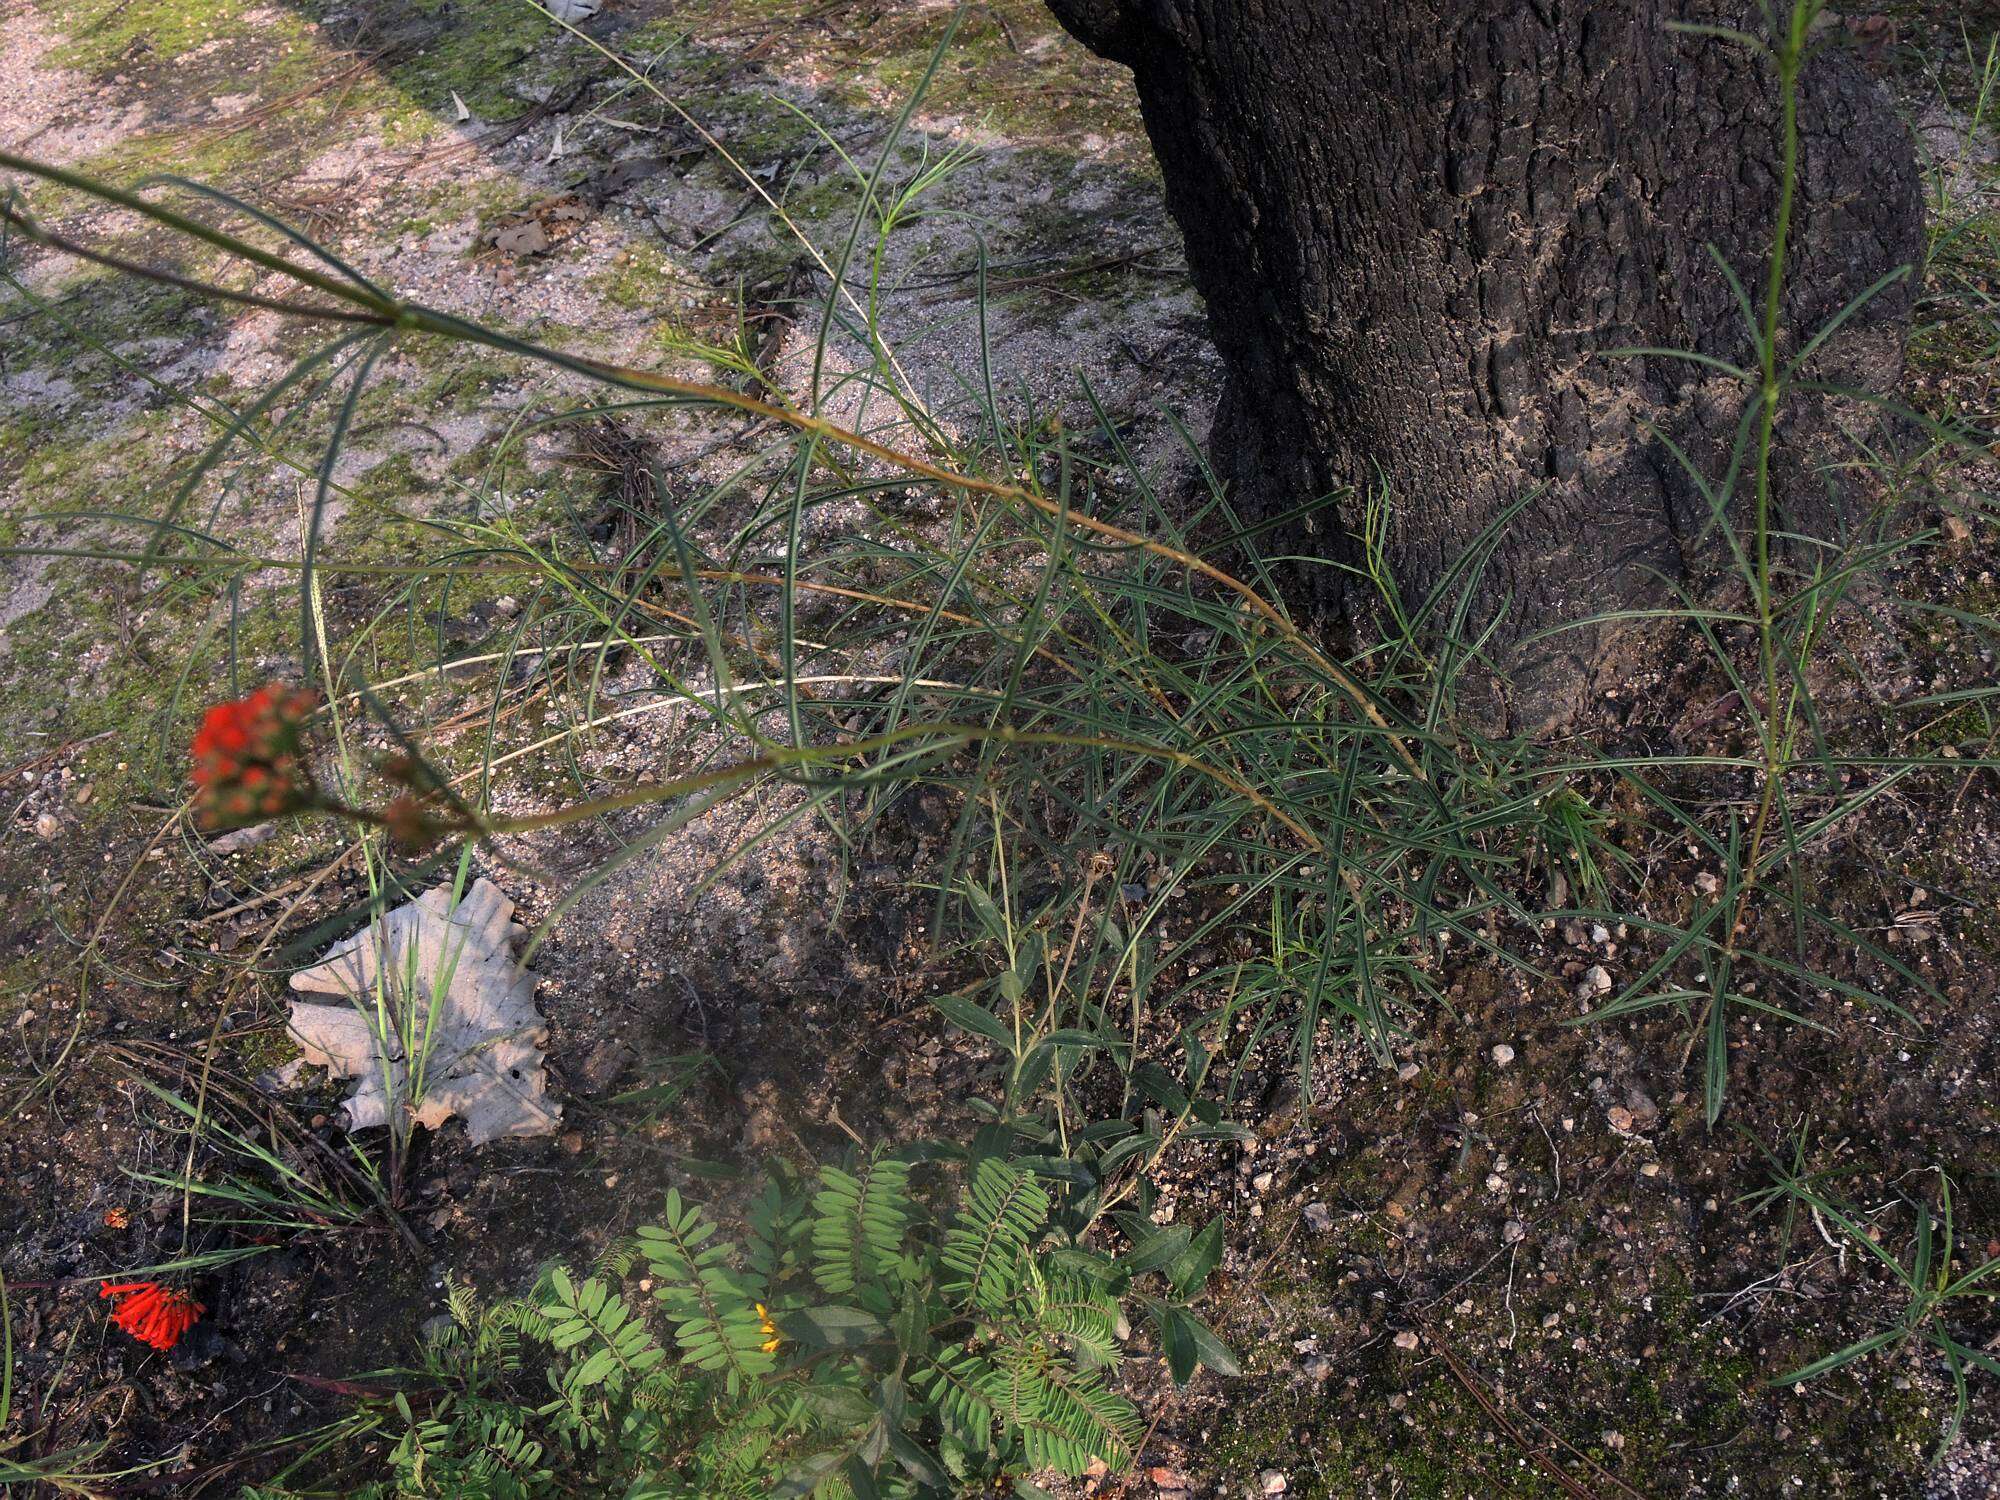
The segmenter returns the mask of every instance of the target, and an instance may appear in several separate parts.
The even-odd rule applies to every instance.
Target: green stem
[[[1083,747],[1136,755],[1174,765],[1215,782],[1242,797],[1314,848],[1324,848],[1323,840],[1254,788],[1190,754],[1139,740],[948,722],[903,725],[887,733],[825,746],[775,746],[766,754],[690,776],[636,786],[629,790],[534,814],[478,820],[437,821],[429,830],[437,834],[468,834],[479,838],[565,826],[613,812],[661,803],[715,787],[745,783],[787,768],[858,758],[915,739],[934,739],[933,749],[989,741],[1010,745]],[[385,827],[389,821],[383,813],[317,796],[306,810]]]
[[[1771,468],[1777,418],[1784,387],[1778,364],[1778,343],[1787,252],[1796,192],[1798,147],[1797,84],[1817,0],[1794,0],[1789,22],[1774,54],[1780,74],[1782,159],[1780,192],[1765,290],[1759,356],[1761,383],[1754,514],[1755,584],[1760,657],[1765,693],[1759,728],[1763,756],[1762,785],[1752,825],[1744,871],[1718,962],[1725,965],[1732,962],[1762,867],[1762,854],[1782,780],[1796,707],[1795,698],[1780,711],[1779,674],[1771,568]],[[1689,1044],[1705,1032],[1711,1006],[1727,1003],[1727,996],[1719,992],[1706,1003],[1690,1035]],[[1709,1101],[1709,1122],[1712,1127],[1720,1106],[1720,1094]]]
[[[512,337],[456,316],[384,296],[371,287],[326,275],[127,191],[61,168],[0,150],[0,167],[51,181],[120,206],[327,295],[358,311],[303,307],[289,309],[301,317],[325,317],[407,333],[428,334],[537,361],[612,385],[701,405],[719,406],[780,424],[951,489],[1039,511],[1062,525],[1160,558],[1225,589],[1300,654],[1346,697],[1415,781],[1428,785],[1428,775],[1406,740],[1407,726],[1392,725],[1375,695],[1315,645],[1284,611],[1251,585],[1195,554],[1074,509],[1025,485],[969,474],[897,449],[808,412],[759,400],[737,391],[571,354]],[[83,249],[57,239],[25,212],[0,201],[0,219],[33,240],[77,254]],[[204,284],[197,288],[207,294],[243,302],[243,297],[227,289]],[[152,269],[134,264],[120,267],[136,275],[165,279]]]
[[[1761,374],[1759,442],[1756,469],[1755,539],[1760,648],[1766,688],[1764,731],[1767,767],[1777,764],[1778,692],[1770,554],[1771,464],[1778,411],[1784,388],[1778,370],[1778,342],[1785,265],[1794,206],[1797,172],[1797,81],[1813,4],[1808,0],[1795,0],[1787,33],[1777,55],[1780,74],[1782,121],[1782,170],[1779,202],[1766,286],[1759,353]]]

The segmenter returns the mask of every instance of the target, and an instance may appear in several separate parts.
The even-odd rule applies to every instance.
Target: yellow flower
[[[759,1302],[754,1304],[755,1309],[759,1316],[761,1332],[767,1336],[761,1347],[764,1352],[776,1352],[782,1343],[782,1336],[764,1304]]]

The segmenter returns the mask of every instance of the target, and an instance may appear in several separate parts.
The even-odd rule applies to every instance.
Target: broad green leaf
[[[929,1003],[944,1014],[952,1023],[962,1029],[997,1043],[1011,1052],[1014,1041],[1012,1030],[993,1013],[959,995],[948,993],[929,997]]]
[[[1188,1249],[1172,1266],[1168,1273],[1170,1282],[1177,1294],[1184,1298],[1193,1295],[1220,1263],[1224,1240],[1224,1218],[1218,1214],[1193,1239]]]
[[[820,1305],[783,1313],[783,1329],[802,1343],[821,1348],[857,1348],[888,1335],[888,1327],[879,1317],[857,1308],[838,1305]]]

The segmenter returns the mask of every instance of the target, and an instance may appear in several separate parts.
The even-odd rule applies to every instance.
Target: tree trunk
[[[1600,627],[1529,639],[1567,620],[1661,601],[1663,580],[1689,577],[1716,543],[1708,503],[1671,448],[1711,479],[1725,473],[1747,395],[1741,382],[1679,359],[1614,355],[1630,347],[1692,350],[1754,370],[1752,335],[1712,247],[1759,303],[1779,198],[1782,158],[1775,70],[1735,43],[1670,30],[1672,19],[1742,21],[1756,6],[1719,0],[1048,0],[1060,22],[1096,51],[1133,68],[1148,130],[1229,377],[1212,439],[1216,463],[1247,520],[1270,519],[1344,487],[1349,500],[1275,530],[1263,549],[1358,562],[1361,492],[1385,482],[1393,496],[1385,561],[1407,607],[1422,601],[1497,516],[1525,498],[1473,592],[1472,624],[1500,618],[1498,712],[1519,726],[1550,724],[1623,669],[1631,632]],[[1783,315],[1794,348],[1886,273],[1920,259],[1922,213],[1912,144],[1885,97],[1847,53],[1826,47],[1807,65],[1799,97],[1800,172]],[[1778,468],[1779,525],[1821,537],[1837,526],[1842,504],[1817,469],[1842,404],[1798,390],[1787,399]],[[1870,301],[1814,359],[1817,380],[1893,392],[1912,295],[1908,278]],[[1291,602],[1309,611],[1362,608],[1351,572],[1298,567]]]

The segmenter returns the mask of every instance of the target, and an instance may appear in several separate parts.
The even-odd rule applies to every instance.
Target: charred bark
[[[1613,357],[1622,347],[1684,348],[1754,369],[1752,336],[1709,244],[1756,295],[1767,261],[1782,180],[1775,71],[1739,46],[1670,29],[1672,19],[1718,20],[1719,0],[1049,0],[1059,20],[1095,51],[1132,67],[1147,127],[1229,377],[1214,431],[1215,460],[1250,519],[1275,517],[1316,496],[1385,479],[1396,495],[1387,562],[1406,602],[1421,600],[1497,515],[1526,498],[1475,589],[1474,621],[1504,613],[1500,709],[1517,724],[1548,724],[1622,668],[1629,633],[1594,629],[1528,642],[1551,624],[1660,599],[1662,578],[1690,577],[1715,539],[1706,502],[1669,443],[1706,475],[1721,476],[1746,396],[1740,383],[1677,359]],[[1827,47],[1807,65],[1800,95],[1801,160],[1784,319],[1795,341],[1808,337],[1881,277],[1921,256],[1921,206],[1912,144],[1885,97],[1850,55]],[[1831,401],[1798,391],[1787,406],[1779,468],[1780,526],[1825,536],[1842,511],[1814,462],[1838,416]],[[1898,376],[1912,291],[1908,279],[1873,299],[1814,359],[1819,381],[1880,389]],[[1277,533],[1270,547],[1354,562],[1358,501]],[[1294,571],[1295,607],[1355,610],[1351,574],[1315,567]]]

